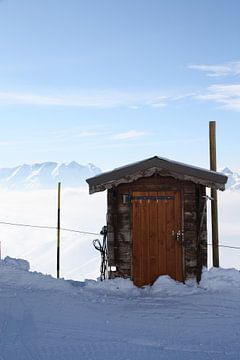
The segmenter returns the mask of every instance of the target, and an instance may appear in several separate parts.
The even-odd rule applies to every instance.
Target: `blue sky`
[[[240,4],[239,0],[203,0],[198,2],[189,0],[124,0],[120,1],[100,0],[50,0],[1,0],[0,8],[0,167],[46,161],[68,162],[74,160],[84,163],[92,162],[103,169],[107,169],[155,155],[162,156],[208,168],[208,121],[217,120],[217,133],[219,166],[227,165],[235,169],[240,167],[240,147],[239,143],[240,125],[240,62],[239,47],[240,27],[239,22]]]

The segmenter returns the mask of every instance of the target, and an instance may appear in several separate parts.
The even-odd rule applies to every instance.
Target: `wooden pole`
[[[57,278],[61,277],[60,276],[60,204],[61,206],[60,200],[61,188],[61,184],[59,181],[58,186],[58,203],[57,220]]]
[[[211,189],[211,198],[212,196],[213,200],[211,203],[211,208],[212,230],[212,249],[213,263],[213,267],[219,267],[219,247],[218,220],[218,207],[217,190],[215,189]],[[217,171],[217,167],[216,146],[216,122],[214,121],[210,121],[209,124],[209,129],[210,151],[210,169],[214,171]]]

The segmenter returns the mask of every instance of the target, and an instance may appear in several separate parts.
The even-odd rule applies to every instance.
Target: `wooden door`
[[[177,232],[182,230],[181,211],[181,199],[179,191],[167,191],[163,192],[134,192],[132,195],[132,219],[133,259],[133,280],[135,285],[140,286],[151,284],[161,275],[168,275],[179,281],[183,281],[183,270],[182,247],[180,240],[177,236]]]

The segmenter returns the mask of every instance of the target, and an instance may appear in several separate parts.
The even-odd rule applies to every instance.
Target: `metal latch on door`
[[[173,236],[176,240],[178,242],[182,244],[183,244],[184,240],[184,230],[177,230],[179,231],[172,230],[172,238]]]

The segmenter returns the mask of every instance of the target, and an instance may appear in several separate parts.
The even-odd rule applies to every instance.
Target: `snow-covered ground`
[[[134,287],[130,281],[121,279],[112,280],[101,283],[96,281],[76,282],[61,280],[28,271],[28,263],[7,258],[0,262],[0,359],[9,360],[112,360],[156,360],[160,359],[173,360],[240,360],[240,273],[235,270],[217,270],[205,271],[200,286],[190,283],[185,285],[177,283],[167,277],[160,277],[153,286],[140,289]]]
[[[27,259],[31,265],[31,269],[56,276],[56,231],[3,225],[0,224],[0,238],[2,250],[2,257],[9,256]],[[41,190],[22,192],[1,190],[0,195],[0,221],[8,221],[41,225],[56,226],[57,190]],[[63,187],[62,196],[62,227],[76,229],[98,233],[106,221],[106,192],[89,195],[87,187],[67,189]],[[87,235],[75,233],[61,232],[61,275],[66,278],[81,280],[88,278],[96,278],[99,274],[99,253],[92,247],[92,239],[101,237],[97,235]],[[225,245],[240,246],[240,223],[239,219],[240,209],[240,193],[235,191],[219,192],[219,208],[220,242]],[[220,248],[220,260],[221,266],[226,268],[231,267],[240,268],[240,250]],[[211,266],[211,249],[209,245],[209,266]],[[209,226],[209,244],[211,241],[211,230]]]

